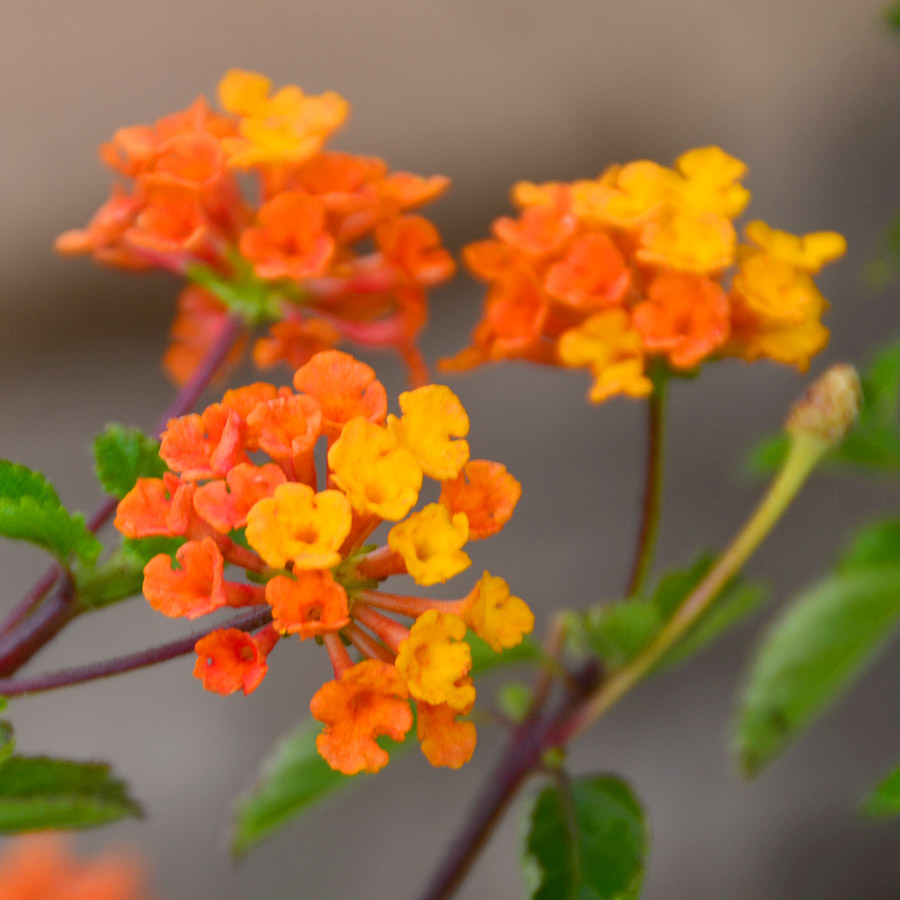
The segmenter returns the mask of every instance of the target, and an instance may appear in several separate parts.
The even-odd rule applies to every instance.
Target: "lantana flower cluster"
[[[127,537],[168,536],[186,539],[174,555],[155,555],[144,568],[143,592],[154,608],[169,616],[194,619],[225,607],[269,606],[272,622],[254,634],[231,628],[215,630],[198,641],[195,674],[208,690],[223,694],[253,691],[265,677],[269,652],[284,638],[314,639],[326,647],[335,676],[311,699],[312,716],[326,724],[317,748],[331,766],[347,774],[380,769],[389,759],[376,737],[402,739],[414,724],[410,701],[416,702],[416,725],[423,752],[432,764],[459,767],[471,757],[476,739],[474,724],[458,718],[469,713],[475,700],[470,646],[464,639],[469,628],[498,652],[519,642],[533,628],[533,614],[502,579],[485,572],[468,594],[454,601],[384,592],[380,584],[391,575],[408,574],[421,587],[442,583],[470,567],[465,543],[497,533],[511,517],[522,488],[500,463],[470,458],[467,415],[457,396],[446,386],[428,385],[399,395],[400,416],[388,415],[386,391],[369,366],[338,350],[319,352],[295,373],[293,389],[260,383],[232,390],[201,413],[170,420],[159,450],[170,471],[161,478],[142,478],[118,506],[116,525]],[[440,483],[439,500],[416,509],[426,476]],[[320,490],[316,449],[321,438],[326,443],[324,485]],[[382,547],[366,543],[383,521],[391,525]]]
[[[564,183],[517,183],[511,194],[519,216],[498,218],[493,225],[494,237],[468,245],[463,252],[468,269],[489,284],[483,318],[476,328],[472,345],[442,365],[449,369],[464,369],[501,358],[520,358],[557,365],[589,368],[595,380],[588,396],[597,403],[619,393],[639,398],[653,391],[652,366],[661,364],[671,372],[689,372],[711,357],[736,356],[749,360],[767,358],[805,370],[812,356],[826,345],[829,331],[819,321],[828,304],[811,279],[822,266],[845,253],[845,240],[833,231],[797,236],[771,228],[762,221],[750,221],[743,230],[748,243],[739,243],[734,222],[749,202],[750,192],[740,183],[747,170],[742,162],[714,146],[686,151],[671,169],[646,160],[611,166],[595,179]]]
[[[164,268],[186,277],[164,365],[177,382],[185,381],[223,326],[228,308],[239,308],[250,320],[274,322],[269,334],[254,345],[254,362],[264,367],[283,360],[294,368],[343,339],[398,349],[419,384],[427,373],[413,340],[427,318],[425,289],[448,279],[456,268],[433,223],[411,211],[439,197],[449,185],[446,177],[393,172],[378,158],[326,150],[325,143],[346,118],[349,104],[335,92],[307,96],[295,85],[273,91],[270,81],[258,73],[231,69],[218,85],[222,112],[215,112],[201,96],[188,109],[163,117],[153,124],[121,128],[100,149],[101,158],[119,177],[110,197],[85,228],[66,232],[57,241],[57,249],[66,254],[91,254],[102,263],[131,269]]]

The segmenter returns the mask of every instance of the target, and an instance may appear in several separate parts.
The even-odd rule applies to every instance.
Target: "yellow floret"
[[[422,482],[422,470],[411,450],[400,444],[394,434],[362,417],[356,417],[348,422],[327,454],[333,480],[345,493],[353,508],[360,512],[376,515],[380,518],[395,521],[402,519],[417,502]]]
[[[395,666],[403,678],[412,696],[429,704],[447,704],[457,710],[467,710],[475,700],[475,689],[470,680],[459,685],[471,669],[471,649],[463,640],[467,629],[464,621],[455,615],[429,610],[419,617],[410,630],[409,637],[400,644]]]
[[[752,242],[771,255],[811,274],[817,273],[824,265],[841,257],[846,251],[846,240],[839,233],[827,231],[815,232],[800,236],[772,228],[760,220],[754,220],[746,226],[745,233]]]
[[[469,446],[467,441],[452,438],[463,438],[469,431],[469,418],[459,399],[448,387],[441,385],[430,385],[400,394],[399,401],[403,417],[388,416],[388,427],[401,443],[412,451],[425,474],[438,480],[445,480],[456,477],[469,458]]]
[[[340,562],[339,549],[350,530],[352,517],[350,503],[343,494],[335,490],[327,490],[317,493],[308,485],[296,483],[285,483],[276,488],[272,497],[259,500],[248,512],[246,534],[248,542],[270,567],[283,568],[290,560],[297,569],[319,569],[330,568]]]
[[[433,503],[428,505],[391,529],[388,536],[388,545],[403,557],[408,572],[419,585],[428,585],[443,582],[467,568],[471,563],[469,556],[461,549],[468,539],[468,519],[464,512],[457,513],[452,516],[445,506]]]
[[[466,599],[463,609],[463,618],[471,629],[497,652],[520,643],[524,635],[532,631],[534,624],[534,615],[526,603],[511,593],[508,585],[503,579],[486,572]]]

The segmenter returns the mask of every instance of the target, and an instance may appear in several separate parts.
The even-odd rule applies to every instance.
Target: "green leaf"
[[[40,505],[47,506],[60,507],[61,503],[53,486],[39,473],[7,460],[0,460],[0,500],[15,501],[30,497]]]
[[[845,689],[884,644],[900,620],[900,567],[880,567],[831,576],[805,592],[777,619],[763,643],[747,677],[740,700],[734,745],[745,771],[752,776],[778,754],[823,708]]]
[[[767,437],[758,442],[750,451],[745,462],[745,469],[749,475],[758,476],[768,475],[778,470],[788,456],[791,442],[789,435],[785,433],[778,433]]]
[[[534,695],[530,687],[520,682],[513,681],[503,685],[499,690],[497,696],[498,703],[503,713],[513,722],[520,722],[524,720],[533,703]]]
[[[125,549],[120,549],[100,565],[80,569],[75,574],[76,589],[79,605],[84,609],[95,609],[115,603],[142,593],[143,585],[143,569],[146,563],[140,556]]]
[[[860,807],[860,812],[866,816],[875,817],[892,817],[900,815],[900,766],[893,771],[874,788],[870,792],[864,799]]]
[[[13,754],[15,747],[15,741],[13,728],[10,722],[5,720],[0,720],[0,764],[7,760]]]
[[[515,664],[528,663],[538,663],[544,661],[544,655],[539,645],[527,635],[518,645],[497,653],[488,644],[472,632],[468,630],[465,640],[469,643],[472,653],[472,667],[470,673],[473,677],[480,675],[499,667]]]
[[[900,2],[893,2],[884,11],[884,19],[889,26],[900,31]],[[900,234],[897,235],[897,252],[900,256]],[[894,225],[900,233],[900,220]],[[898,260],[896,265],[900,266],[900,260]]]
[[[86,562],[92,562],[99,554],[103,547],[96,537],[86,528],[83,515],[71,514],[62,507],[40,504],[34,497],[26,496],[18,500],[0,499],[0,535],[13,539],[25,540],[40,546],[52,553],[64,564],[72,554]]]
[[[83,828],[103,825],[127,816],[141,816],[140,806],[128,796],[126,784],[111,776],[108,765],[96,763],[80,763],[44,757],[11,756],[0,767],[0,834],[51,828]]]
[[[133,488],[139,477],[160,478],[167,470],[166,464],[159,456],[159,442],[155,440],[137,428],[127,428],[118,424],[109,424],[105,431],[95,437],[93,444],[97,476],[107,492],[121,499]]]
[[[636,598],[601,605],[587,611],[582,624],[585,643],[592,653],[602,659],[605,665],[611,669],[621,668],[635,657],[649,644],[659,631],[663,623],[660,613],[653,604],[643,599]]]
[[[121,549],[122,553],[134,559],[135,565],[140,564],[141,568],[155,556],[162,553],[174,557],[178,549],[185,543],[186,539],[182,537],[176,537],[155,536],[149,537],[123,540]]]
[[[531,810],[523,862],[530,900],[631,900],[639,895],[649,843],[648,829],[642,808],[627,783],[613,776],[593,773],[546,787],[539,793]]]
[[[900,567],[900,519],[888,519],[870,524],[859,531],[853,539],[850,546],[838,563],[838,571],[845,574],[861,570],[867,570],[883,565]]]
[[[238,800],[234,816],[231,841],[231,853],[240,857],[265,837],[284,826],[309,807],[351,782],[351,777],[332,769],[318,753],[316,747],[316,737],[323,727],[317,722],[307,722],[294,730],[277,744],[271,756],[265,761],[254,786]]]

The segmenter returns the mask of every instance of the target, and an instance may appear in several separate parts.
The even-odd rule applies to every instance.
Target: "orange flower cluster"
[[[185,382],[224,323],[228,307],[241,309],[251,321],[274,321],[270,334],[255,345],[254,359],[262,367],[283,361],[295,368],[342,339],[397,349],[407,362],[414,380],[423,381],[426,369],[412,342],[426,319],[425,289],[449,278],[456,267],[433,224],[410,211],[439,197],[448,187],[448,179],[390,171],[381,159],[323,150],[326,139],[347,117],[348,103],[334,92],[312,97],[293,85],[272,92],[269,80],[255,73],[232,69],[218,85],[223,114],[213,111],[202,96],[187,109],[146,125],[122,128],[100,149],[102,160],[123,179],[86,227],[61,234],[56,246],[63,254],[91,254],[102,263],[133,269],[161,267],[187,277],[164,365],[176,381]],[[359,250],[364,241],[371,252]]]
[[[295,390],[259,383],[231,391],[201,413],[170,420],[159,451],[171,471],[161,479],[141,479],[119,505],[115,525],[128,537],[159,535],[186,538],[174,557],[158,554],[144,568],[144,595],[163,614],[192,619],[225,607],[269,605],[273,621],[255,634],[221,628],[198,641],[195,673],[207,689],[223,694],[254,691],[267,672],[267,655],[283,637],[314,638],[326,647],[336,677],[311,699],[312,714],[327,725],[318,740],[319,751],[331,766],[347,774],[381,769],[389,757],[375,740],[381,734],[400,740],[412,727],[411,699],[417,704],[417,734],[431,764],[458,767],[470,758],[475,744],[475,725],[458,719],[470,711],[475,698],[466,633],[469,628],[498,652],[519,642],[533,627],[533,614],[502,580],[486,572],[466,596],[449,602],[383,592],[379,584],[391,575],[409,574],[419,586],[445,582],[471,564],[463,545],[496,534],[510,518],[520,495],[520,485],[500,463],[469,459],[468,417],[457,396],[445,386],[428,385],[399,395],[400,416],[388,415],[386,392],[370,367],[337,350],[319,352],[294,374]],[[425,475],[441,483],[439,500],[416,510]],[[321,437],[327,445],[324,487],[318,490],[316,450]],[[392,523],[383,546],[367,545],[366,540],[384,522]],[[226,564],[247,571],[247,580],[226,579]],[[361,661],[354,662],[347,647],[354,647]],[[406,626],[396,616],[414,620]]]
[[[144,874],[137,860],[129,855],[109,854],[88,861],[76,859],[60,835],[36,834],[16,839],[7,846],[0,857],[0,900],[149,900],[150,895],[143,886]]]
[[[747,167],[715,146],[685,152],[671,169],[646,160],[612,166],[594,180],[546,184],[518,183],[511,193],[520,215],[494,221],[494,238],[467,245],[463,255],[469,270],[489,284],[483,319],[476,328],[472,345],[441,365],[448,369],[466,369],[494,359],[521,358],[558,365],[590,368],[595,380],[589,398],[598,403],[617,393],[641,398],[652,391],[651,361],[677,372],[692,370],[709,358],[731,355],[751,360],[764,357],[805,369],[811,357],[825,346],[829,333],[819,320],[827,305],[811,278],[822,266],[844,254],[844,238],[828,231],[797,237],[754,220],[745,227],[748,244],[739,244],[733,222],[749,202],[750,194],[740,183]]]

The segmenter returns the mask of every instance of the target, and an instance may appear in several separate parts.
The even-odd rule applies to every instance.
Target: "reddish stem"
[[[271,610],[267,607],[242,614],[205,631],[167,644],[108,660],[27,678],[10,678],[0,679],[0,694],[7,696],[24,695],[87,682],[157,664],[192,652],[197,641],[208,634],[224,628],[236,628],[247,632],[266,624],[271,619]]]

